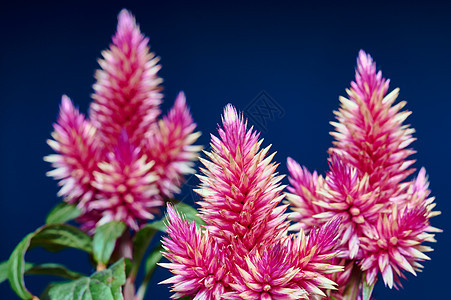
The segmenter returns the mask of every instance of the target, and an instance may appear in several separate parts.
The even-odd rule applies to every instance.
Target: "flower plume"
[[[164,256],[169,259],[173,263],[160,263],[160,265],[171,270],[176,275],[160,283],[165,284],[174,284],[172,289],[175,293],[171,298],[180,298],[186,296],[197,295],[195,299],[221,299],[221,295],[225,293],[226,288],[228,281],[227,262],[225,258],[226,249],[217,244],[208,231],[203,232],[195,226],[194,221],[190,225],[187,220],[183,220],[170,204],[167,209],[169,223],[167,232],[169,237],[163,237],[163,248],[168,252],[163,252]]]
[[[302,228],[303,229],[308,231],[317,225],[318,221],[314,216],[324,211],[322,207],[315,204],[315,203],[320,197],[318,193],[324,184],[324,178],[315,171],[311,174],[306,167],[301,166],[291,158],[288,158],[287,165],[291,177],[289,177],[290,186],[287,188],[289,192],[286,197],[292,204],[291,208],[293,212],[289,214],[291,220],[295,222],[290,228],[290,230],[296,231]]]
[[[421,169],[416,179],[409,181],[408,177],[415,171],[411,166],[415,162],[409,157],[416,152],[408,147],[415,139],[412,135],[415,131],[408,125],[403,124],[410,112],[402,110],[406,103],[404,101],[394,104],[399,92],[398,88],[388,94],[389,80],[384,79],[370,56],[361,50],[358,57],[355,80],[347,92],[349,98],[340,97],[341,107],[335,114],[338,122],[331,122],[336,131],[330,134],[336,139],[329,151],[329,171],[324,178],[315,172],[311,173],[291,159],[287,160],[290,174],[289,199],[293,212],[288,215],[296,224],[292,229],[303,228],[309,231],[335,217],[341,217],[340,238],[339,242],[341,253],[339,263],[345,267],[345,272],[332,277],[340,283],[350,287],[360,283],[364,277],[369,285],[374,284],[380,272],[387,287],[400,286],[400,277],[404,277],[403,270],[414,274],[421,266],[418,262],[428,258],[422,253],[433,250],[422,243],[435,241],[432,233],[441,231],[429,225],[429,219],[440,213],[432,211],[435,205],[429,191],[425,170]],[[344,299],[344,288],[332,293],[335,298]]]
[[[238,114],[233,106],[229,105],[224,109],[223,123],[225,129],[219,128],[219,138],[212,135],[211,152],[206,153],[210,160],[201,160],[205,167],[202,170],[205,176],[199,176],[202,184],[200,189],[196,190],[204,199],[199,203],[202,208],[200,212],[211,233],[224,243],[232,241],[249,250],[255,245],[280,234],[287,226],[283,213],[287,206],[276,207],[283,198],[282,191],[284,187],[279,182],[283,178],[275,173],[277,165],[271,161],[274,154],[265,157],[270,148],[259,149],[262,141],[258,141],[259,134],[251,129],[247,130],[247,125],[242,116]]]
[[[375,226],[363,232],[365,236],[361,237],[362,245],[365,251],[365,255],[361,262],[361,267],[363,271],[367,271],[367,280],[370,285],[375,282],[377,274],[381,273],[385,285],[392,287],[401,286],[399,278],[404,278],[402,271],[408,271],[414,275],[423,267],[419,262],[430,259],[423,253],[433,251],[432,248],[423,244],[425,242],[435,242],[434,233],[441,231],[429,225],[429,218],[439,213],[432,211],[435,205],[432,198],[427,198],[430,192],[427,188],[428,184],[425,174],[425,169],[421,168],[417,179],[413,181],[413,185],[417,185],[411,191],[408,196],[408,204],[404,206],[394,204],[392,213],[382,213]]]
[[[349,99],[340,96],[341,106],[336,114],[338,122],[331,123],[337,131],[331,133],[335,138],[334,146],[328,152],[336,153],[357,169],[361,175],[368,174],[370,186],[381,189],[381,197],[385,197],[385,202],[402,191],[402,187],[399,183],[413,173],[414,169],[410,168],[414,161],[407,158],[416,151],[406,148],[415,140],[412,136],[414,130],[408,125],[403,125],[404,120],[410,115],[410,111],[401,111],[407,102],[402,101],[394,105],[399,93],[399,88],[388,94],[389,80],[385,80],[380,71],[376,73],[376,66],[371,57],[361,50],[358,58],[355,82],[351,82],[351,89],[347,91]]]
[[[65,201],[77,204],[84,214],[78,219],[83,228],[91,232],[98,225],[113,220],[122,221],[134,230],[138,230],[141,225],[154,217],[164,203],[164,199],[179,192],[185,175],[193,172],[192,166],[201,148],[192,145],[200,135],[189,111],[184,94],[180,93],[168,115],[158,120],[162,98],[160,83],[158,59],[149,51],[148,40],[141,32],[130,12],[124,10],[119,13],[117,30],[110,48],[103,52],[103,59],[99,60],[101,69],[96,72],[96,81],[88,119],[78,112],[67,97],[63,96],[59,118],[49,144],[58,154],[50,155],[45,158],[55,169],[47,174],[59,180],[62,188],[58,195],[65,196]]]
[[[162,97],[160,84],[163,80],[156,75],[161,66],[157,65],[159,59],[149,52],[148,40],[141,32],[130,12],[122,10],[118,17],[117,31],[109,50],[105,50],[102,54],[104,58],[98,61],[102,69],[98,70],[95,75],[97,81],[93,87],[95,92],[93,96],[94,101],[90,108],[90,118],[93,124],[99,131],[99,137],[105,145],[115,145],[122,130],[125,129],[132,143],[140,146],[143,141],[143,136],[148,132],[160,113],[159,107]]]
[[[84,203],[91,201],[94,197],[96,193],[96,189],[91,184],[94,179],[94,171],[98,170],[97,163],[100,158],[101,153],[101,149],[96,136],[96,128],[92,126],[88,120],[74,107],[72,102],[65,94],[62,99],[58,121],[54,126],[53,139],[47,141],[51,148],[59,154],[47,155],[44,159],[52,164],[55,169],[46,174],[58,180],[62,187],[57,196],[63,196],[67,202],[73,203],[79,202]]]
[[[138,221],[153,220],[154,214],[158,212],[158,208],[164,204],[161,198],[157,197],[158,191],[156,184],[158,177],[153,171],[154,161],[147,161],[147,156],[143,154],[140,148],[130,144],[127,134],[123,131],[117,145],[112,152],[108,153],[106,160],[98,164],[100,170],[94,173],[95,180],[93,184],[100,192],[101,198],[88,203],[88,210],[93,210],[102,211],[103,218],[98,222],[102,224],[112,220],[123,221],[131,228],[135,230],[139,229]]]
[[[202,159],[204,175],[200,175],[201,186],[197,191],[201,196],[199,216],[207,223],[200,230],[183,220],[169,208],[168,213],[169,223],[168,238],[164,238],[165,255],[172,263],[162,265],[177,275],[163,282],[172,284],[173,298],[188,296],[195,299],[308,299],[319,296],[325,296],[325,289],[335,289],[336,284],[325,275],[341,271],[342,267],[330,264],[330,260],[338,254],[334,246],[338,235],[339,219],[334,219],[306,235],[302,230],[296,235],[287,235],[288,227],[285,214],[287,205],[279,205],[284,197],[283,191],[284,186],[280,185],[281,176],[276,173],[276,165],[272,160],[274,154],[268,156],[269,147],[261,149],[262,141],[256,131],[247,128],[247,123],[232,105],[227,105],[222,118],[223,127],[218,129],[219,136],[212,136],[211,151],[206,153],[208,159]]]
[[[158,124],[155,128],[155,133],[147,139],[146,149],[150,159],[155,162],[155,170],[160,179],[157,183],[161,192],[164,197],[171,197],[175,194],[180,192],[180,186],[183,181],[183,175],[192,174],[195,172],[192,161],[197,160],[198,152],[203,148],[200,146],[195,146],[191,145],[200,137],[200,132],[194,132],[196,127],[186,103],[186,99],[184,93],[180,92],[176,99],[174,106],[162,120],[159,120]]]

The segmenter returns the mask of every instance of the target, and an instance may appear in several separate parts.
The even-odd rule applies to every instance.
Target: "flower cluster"
[[[365,278],[367,285],[374,284],[379,273],[390,288],[400,286],[400,277],[404,277],[403,270],[414,274],[422,267],[419,262],[429,259],[424,253],[433,250],[422,243],[435,241],[432,233],[440,231],[430,226],[429,219],[440,213],[432,211],[435,205],[429,191],[427,177],[423,167],[419,172],[416,179],[406,180],[415,170],[410,167],[415,162],[408,157],[416,151],[408,148],[414,140],[412,136],[414,131],[410,126],[402,124],[411,112],[402,110],[405,101],[394,104],[398,94],[398,88],[388,94],[389,81],[384,79],[370,56],[361,50],[358,59],[355,79],[347,93],[349,98],[340,97],[341,107],[335,114],[338,122],[331,122],[336,131],[331,133],[335,140],[329,151],[329,164],[330,168],[325,177],[310,172],[292,159],[288,159],[288,167],[290,174],[289,200],[293,211],[289,216],[295,223],[292,229],[312,230],[336,216],[341,217],[340,237],[339,241],[341,252],[340,263],[347,270],[334,278],[341,286],[340,291],[335,293],[334,297],[340,300],[344,296],[346,285],[351,288]]]
[[[206,224],[201,229],[183,219],[172,207],[168,206],[168,237],[163,237],[164,255],[171,263],[160,264],[169,269],[175,275],[162,283],[172,283],[173,298],[180,298],[186,296],[197,299],[307,299],[326,296],[325,290],[335,289],[335,283],[326,276],[343,269],[328,262],[338,254],[335,248],[340,220],[336,218],[315,229],[311,229],[309,236],[302,230],[292,235],[287,234],[289,224],[286,219],[287,205],[279,205],[284,198],[283,190],[285,186],[279,185],[282,178],[276,172],[277,165],[272,161],[274,154],[268,156],[269,147],[261,149],[262,140],[259,140],[259,134],[252,129],[247,129],[247,122],[237,112],[233,106],[229,105],[225,108],[222,122],[224,127],[219,129],[219,137],[212,136],[211,151],[207,153],[208,159],[202,159],[204,175],[199,175],[201,185],[197,192],[202,196],[200,215]]]
[[[63,96],[59,117],[52,134],[53,140],[48,140],[49,145],[59,154],[50,155],[45,158],[55,169],[47,173],[58,180],[61,187],[59,194],[69,203],[77,204],[84,214],[78,219],[85,229],[92,230],[98,225],[114,220],[125,222],[130,228],[137,230],[142,223],[154,217],[164,203],[164,199],[178,193],[185,174],[194,173],[192,161],[196,159],[201,148],[193,145],[201,133],[195,131],[196,125],[193,121],[182,92],[178,95],[173,108],[162,119],[158,120],[162,98],[160,84],[163,80],[156,75],[159,69],[158,60],[149,50],[148,40],[140,31],[133,16],[124,9],[119,15],[117,30],[110,48],[102,53],[103,57],[99,62],[101,69],[96,72],[97,81],[94,85],[93,101],[90,106],[89,118],[85,118],[73,105],[69,97]]]

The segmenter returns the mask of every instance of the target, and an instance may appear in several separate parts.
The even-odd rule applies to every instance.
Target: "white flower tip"
[[[168,203],[167,208],[167,213],[169,217],[169,221],[174,219],[176,218],[180,218],[180,217],[174,206],[172,204]]]
[[[131,12],[124,8],[120,12],[118,16],[118,20],[117,31],[119,33],[127,32],[137,27],[137,25],[134,17],[131,13]]]
[[[363,58],[367,56],[367,52],[366,54],[365,50],[361,49],[359,51],[359,57],[363,57]]]
[[[119,23],[134,21],[134,18],[130,11],[126,10],[128,9],[123,8],[118,15],[118,19]]]
[[[174,108],[177,108],[178,110],[182,110],[186,109],[186,97],[184,92],[182,91],[180,91],[177,96],[174,104]]]
[[[368,54],[362,49],[359,52],[358,62],[362,65],[361,66],[365,68],[372,65],[373,61],[372,57]]]
[[[226,105],[226,106],[224,109],[223,119],[223,123],[231,124],[236,122],[238,119],[238,114],[236,108],[230,103]]]
[[[290,157],[288,157],[287,160],[287,167],[291,175],[293,176],[294,173],[298,173],[298,172],[302,171],[302,167],[300,165],[297,161]]]
[[[62,97],[61,104],[61,110],[64,111],[68,111],[72,109],[73,109],[73,104],[71,100],[67,95],[63,95]]]

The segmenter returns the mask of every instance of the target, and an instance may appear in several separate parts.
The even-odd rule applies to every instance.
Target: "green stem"
[[[362,278],[363,274],[361,270],[355,266],[354,267],[351,274],[350,279],[345,289],[344,295],[344,299],[347,299],[352,300],[357,299],[358,294],[361,294],[362,288]]]
[[[160,244],[153,250],[151,255],[146,263],[147,271],[146,275],[136,294],[136,300],[143,300],[150,280],[156,268],[157,264],[157,263],[162,257],[161,250],[163,250],[162,245]]]
[[[134,279],[133,281],[131,277],[127,278],[123,291],[124,299],[125,300],[135,300],[134,293],[135,295]]]
[[[133,260],[133,263],[130,272],[129,277],[135,280],[136,277],[142,261],[145,253],[145,251],[141,251],[143,252],[138,254],[140,255],[133,257],[132,262]],[[152,240],[156,233],[156,230],[149,238],[146,243],[142,248],[146,250]]]

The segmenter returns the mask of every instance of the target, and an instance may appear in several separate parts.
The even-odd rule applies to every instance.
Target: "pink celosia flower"
[[[59,119],[49,144],[58,154],[45,157],[56,169],[47,174],[61,180],[62,188],[58,195],[64,196],[66,201],[78,204],[84,214],[78,219],[84,228],[92,232],[96,225],[113,220],[122,221],[135,230],[147,220],[152,219],[164,203],[163,199],[172,196],[180,190],[184,175],[194,173],[192,166],[201,148],[193,145],[201,133],[194,132],[196,125],[193,121],[183,93],[179,94],[173,107],[161,121],[157,120],[160,111],[159,106],[162,97],[160,84],[162,80],[156,74],[159,69],[156,58],[149,52],[148,41],[141,33],[132,15],[124,9],[119,15],[117,30],[110,49],[103,53],[104,59],[99,62],[102,68],[96,74],[97,82],[94,86],[94,101],[91,105],[89,121],[77,111],[67,97],[63,97]]]
[[[317,172],[310,173],[306,167],[301,167],[297,162],[290,158],[287,159],[287,166],[290,174],[289,181],[292,186],[288,186],[289,193],[285,196],[292,204],[291,208],[293,212],[289,214],[289,218],[295,222],[289,229],[297,232],[301,228],[308,231],[314,227],[318,226],[319,224],[318,220],[314,216],[326,210],[322,207],[315,204],[321,196],[316,193],[324,186],[324,178],[320,175],[318,176]]]
[[[48,155],[44,159],[52,164],[55,169],[46,174],[60,180],[58,184],[62,187],[57,196],[63,196],[67,202],[72,203],[79,202],[83,204],[92,200],[96,193],[96,189],[90,184],[94,181],[93,171],[98,170],[97,163],[100,159],[101,151],[100,146],[96,136],[96,128],[92,126],[88,120],[74,107],[71,101],[67,96],[63,96],[58,121],[54,126],[55,131],[51,134],[54,140],[47,140],[48,144],[59,154]]]
[[[168,219],[168,227],[167,231],[168,237],[163,237],[163,248],[168,252],[163,252],[164,256],[169,259],[173,263],[160,263],[160,265],[171,270],[176,275],[160,283],[164,284],[173,283],[172,290],[176,293],[170,298],[177,298],[188,296],[196,295],[194,299],[220,299],[228,288],[229,277],[228,266],[229,262],[225,258],[227,249],[223,246],[219,246],[208,231],[203,231],[195,226],[194,221],[190,224],[185,220],[180,218],[179,214],[175,211],[171,205],[167,206]]]
[[[269,247],[261,247],[261,249],[255,249],[246,256],[246,264],[242,267],[236,266],[237,270],[234,276],[234,282],[230,285],[236,290],[225,295],[224,299],[299,299],[308,298],[308,292],[303,288],[297,285],[293,282],[294,277],[298,275],[300,271],[293,259],[292,239],[285,241],[282,240]]]
[[[196,160],[198,156],[198,152],[202,150],[202,146],[195,146],[191,145],[200,137],[200,132],[194,132],[196,126],[186,105],[185,95],[182,91],[178,96],[173,107],[163,119],[158,122],[158,126],[153,127],[154,134],[150,135],[144,146],[147,154],[151,160],[155,162],[154,170],[159,177],[157,184],[162,195],[166,197],[173,197],[173,195],[180,192],[180,187],[183,180],[183,175],[195,173],[192,161]]]
[[[117,33],[113,38],[113,43],[110,48],[102,53],[103,59],[98,61],[102,69],[96,72],[97,83],[93,87],[95,91],[93,95],[94,102],[90,105],[90,118],[93,124],[99,131],[99,137],[105,145],[114,146],[117,142],[120,132],[125,129],[132,143],[140,147],[143,142],[143,137],[149,133],[150,128],[155,122],[160,112],[159,107],[162,97],[160,84],[163,80],[156,75],[160,68],[158,64],[159,59],[149,52],[148,39],[140,31],[133,16],[127,10],[122,10],[118,17]]]
[[[331,122],[337,131],[330,134],[336,138],[334,145],[328,152],[336,153],[359,171],[360,175],[368,174],[371,187],[380,189],[380,193],[384,201],[388,201],[403,192],[404,185],[399,183],[413,173],[414,169],[409,168],[415,161],[406,159],[416,151],[406,148],[415,140],[412,136],[414,129],[401,123],[410,115],[410,111],[401,111],[407,102],[403,101],[393,106],[400,89],[396,89],[387,95],[389,80],[384,79],[381,72],[376,73],[376,66],[371,57],[361,50],[357,61],[356,81],[351,83],[351,89],[347,91],[350,100],[340,96],[341,107],[336,114],[338,122]]]
[[[340,216],[342,220],[341,230],[342,234],[340,244],[345,246],[346,250],[344,254],[351,259],[358,257],[360,244],[359,239],[365,226],[374,222],[378,217],[378,215],[384,207],[384,204],[378,203],[378,193],[369,186],[368,177],[366,173],[360,178],[356,169],[346,164],[337,155],[332,155],[329,162],[330,170],[326,177],[325,184],[320,192],[321,196],[315,204],[323,208],[325,211],[314,216],[321,224],[333,217]]]
[[[432,211],[435,205],[432,198],[427,198],[430,193],[428,186],[425,169],[422,167],[416,180],[412,182],[413,187],[408,194],[409,199],[408,204],[403,207],[395,203],[392,208],[392,212],[382,214],[377,221],[376,225],[371,227],[363,232],[365,236],[361,237],[362,245],[364,249],[364,257],[361,262],[361,269],[367,272],[367,280],[369,284],[373,284],[379,271],[382,275],[385,285],[392,286],[401,285],[399,277],[404,277],[402,271],[404,270],[416,275],[416,271],[420,270],[422,267],[419,261],[430,260],[423,252],[433,251],[431,247],[423,245],[424,242],[435,242],[434,235],[430,232],[439,232],[441,231],[429,225],[429,218],[439,213]]]
[[[300,223],[297,227],[311,229],[336,216],[342,217],[340,244],[341,248],[341,265],[346,266],[346,272],[332,277],[342,284],[354,285],[360,282],[365,271],[367,284],[374,284],[378,273],[382,274],[385,284],[391,287],[399,283],[399,277],[403,277],[402,269],[413,273],[419,266],[417,261],[425,259],[423,252],[431,250],[421,243],[434,241],[432,234],[427,233],[439,231],[429,225],[429,218],[439,213],[433,211],[433,198],[428,198],[429,192],[424,169],[420,170],[417,180],[409,181],[404,180],[415,171],[409,167],[415,162],[407,158],[416,151],[407,148],[414,140],[411,134],[415,131],[403,122],[410,113],[406,111],[401,111],[406,102],[393,105],[398,95],[398,89],[388,94],[388,80],[384,79],[370,56],[361,51],[357,60],[356,81],[351,83],[351,89],[347,91],[349,99],[340,97],[341,107],[336,114],[338,122],[331,122],[337,131],[330,134],[336,138],[333,147],[329,149],[330,156],[329,161],[330,170],[324,180],[315,173],[312,174],[289,158],[288,167],[291,175],[289,191],[293,194],[288,196],[294,211],[289,218]],[[341,300],[344,289],[337,293],[333,296]],[[351,277],[351,271],[358,275]]]
[[[251,129],[247,130],[247,123],[237,113],[234,107],[230,105],[224,109],[223,123],[224,129],[219,128],[219,138],[212,135],[212,151],[207,154],[211,161],[201,159],[205,167],[202,171],[206,176],[199,176],[202,184],[200,189],[196,190],[204,199],[199,203],[201,216],[210,232],[222,243],[235,243],[239,251],[244,250],[250,250],[255,245],[277,237],[287,228],[286,218],[283,213],[287,206],[277,206],[284,197],[282,191],[284,187],[279,183],[283,176],[278,176],[275,172],[277,165],[271,161],[275,154],[265,157],[269,150],[269,146],[260,150],[262,140],[258,141],[259,134]]]
[[[158,177],[152,170],[155,161],[149,161],[146,155],[142,153],[141,149],[131,144],[125,131],[123,131],[117,145],[112,152],[108,153],[107,160],[98,164],[99,171],[94,172],[95,180],[92,185],[97,188],[101,196],[98,200],[87,202],[87,207],[88,211],[94,210],[103,212],[99,224],[103,224],[112,220],[123,221],[135,230],[139,229],[138,221],[152,220],[159,209],[164,203],[159,197],[154,197],[159,194],[156,184]]]
[[[276,174],[276,165],[271,162],[273,155],[266,157],[269,147],[259,150],[262,140],[258,140],[259,134],[251,129],[247,129],[246,121],[238,114],[233,106],[229,105],[225,109],[223,117],[223,128],[219,128],[219,137],[212,136],[212,152],[206,153],[210,160],[203,160],[205,176],[200,176],[201,186],[197,191],[202,197],[200,215],[207,224],[202,229],[197,229],[181,219],[169,209],[169,238],[163,240],[166,251],[165,255],[172,263],[163,265],[177,275],[163,282],[173,284],[174,298],[188,296],[197,299],[294,299],[308,299],[318,296],[325,296],[324,289],[334,289],[335,283],[325,275],[342,270],[342,267],[327,263],[338,254],[334,247],[338,236],[339,220],[335,219],[319,229],[311,230],[309,237],[302,231],[297,235],[287,236],[288,225],[285,218],[286,205],[278,206],[284,197],[279,181],[281,177]]]
[[[333,273],[341,270],[341,267],[325,263],[336,255],[335,246],[339,224],[338,218],[317,230],[312,230],[308,238],[302,230],[296,237],[292,236],[279,239],[272,243],[257,245],[245,258],[246,263],[242,266],[236,265],[232,276],[234,280],[230,285],[234,290],[225,294],[224,299],[278,299],[282,300],[299,299],[310,299],[315,296],[326,297],[322,289],[335,289],[335,283],[323,275],[326,273]]]

